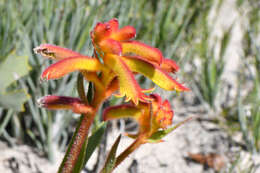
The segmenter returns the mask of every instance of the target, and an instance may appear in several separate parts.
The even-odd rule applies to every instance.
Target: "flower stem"
[[[84,142],[87,140],[88,134],[90,127],[93,123],[98,108],[103,101],[104,99],[103,95],[101,95],[102,98],[99,99],[98,102],[91,103],[91,106],[97,109],[94,109],[94,111],[88,114],[81,115],[81,117],[76,130],[74,133],[73,138],[70,140],[72,141],[69,146],[67,150],[70,152],[68,153],[67,151],[60,166],[58,173],[72,173],[75,167],[83,146]],[[96,96],[100,93],[95,93],[95,97]]]
[[[95,113],[91,114],[87,114],[81,115],[81,117],[77,128],[74,134],[72,141],[73,141],[68,148],[69,152],[68,155],[65,155],[64,159],[60,167],[58,172],[61,173],[72,173],[75,166],[78,158],[81,152],[82,147],[87,138],[89,130],[90,127],[94,119],[95,115]]]
[[[121,162],[125,160],[129,155],[143,144],[145,143],[144,141],[144,137],[142,136],[140,136],[127,148],[116,158],[116,162],[114,168],[112,169],[115,169],[120,163],[121,165]]]

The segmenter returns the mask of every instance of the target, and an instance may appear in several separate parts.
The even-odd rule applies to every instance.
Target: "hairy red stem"
[[[114,169],[126,159],[129,155],[143,144],[145,143],[144,140],[145,139],[144,136],[141,136],[139,137],[127,148],[116,158],[116,162],[114,168],[112,169]]]
[[[95,102],[90,105],[94,108],[96,109],[91,113],[82,115],[78,126],[76,131],[74,132],[75,138],[73,141],[73,142],[70,147],[67,148],[71,150],[70,151],[68,155],[63,157],[67,160],[63,160],[64,164],[61,164],[62,168],[60,167],[61,170],[57,171],[60,173],[72,173],[81,152],[82,148],[82,147],[88,136],[89,129],[93,122],[98,108],[105,98],[104,97],[102,93],[100,96],[100,93],[96,93],[95,97],[96,96],[102,97],[99,100],[99,102]]]
[[[81,152],[82,147],[88,135],[89,129],[94,119],[95,115],[95,113],[92,114],[84,115],[83,114],[81,120],[75,135],[75,139],[71,145],[69,154],[68,155],[65,160],[64,165],[61,171],[58,172],[65,173],[72,173],[73,170],[76,164],[78,158]]]

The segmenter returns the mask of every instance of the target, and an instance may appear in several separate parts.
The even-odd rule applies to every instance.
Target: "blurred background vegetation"
[[[220,20],[225,21],[225,18],[219,19],[219,11],[225,2],[220,0],[135,0],[129,1],[103,0],[73,0],[69,1],[63,0],[0,0],[0,136],[0,140],[6,141],[11,147],[22,143],[35,147],[44,152],[49,159],[53,159],[53,151],[57,150],[64,151],[72,135],[78,117],[68,111],[48,111],[37,106],[37,99],[43,96],[51,94],[72,96],[76,96],[75,82],[77,78],[75,73],[58,80],[40,83],[40,73],[52,62],[33,53],[33,48],[43,43],[49,43],[69,48],[87,55],[91,55],[93,50],[89,34],[94,25],[99,21],[106,21],[112,18],[118,18],[120,26],[131,25],[137,29],[137,39],[161,49],[165,57],[171,58],[177,61],[180,66],[182,79],[192,90],[195,99],[189,104],[203,106],[211,118],[231,135],[238,132],[243,134],[244,148],[253,154],[260,154],[260,38],[260,5],[258,0],[236,0],[234,9],[238,15],[239,22],[230,23],[227,28],[220,28],[222,34],[214,35],[214,31],[218,30],[216,22]],[[237,23],[241,24],[242,43],[238,59],[233,59],[232,54],[227,54],[227,50],[232,48],[230,43]],[[232,72],[225,72],[231,60],[238,64]],[[141,79],[143,85],[151,85],[150,81]]]

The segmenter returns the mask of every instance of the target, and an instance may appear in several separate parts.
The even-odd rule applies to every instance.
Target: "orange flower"
[[[127,134],[129,137],[138,138],[136,137],[141,136],[145,137],[145,142],[162,142],[161,138],[163,137],[170,132],[170,131],[166,128],[172,124],[172,120],[174,113],[170,106],[168,100],[162,101],[161,97],[160,96],[155,94],[151,94],[150,96],[153,100],[149,103],[139,103],[139,105],[129,104],[114,106],[110,107],[106,109],[105,110],[103,114],[103,118],[105,121],[114,119],[123,118],[132,118],[136,120],[138,122],[139,126],[139,130],[138,134],[133,135]],[[160,134],[162,135],[158,135],[158,133]]]
[[[114,78],[117,78],[119,95],[121,97],[126,96],[126,101],[132,100],[137,105],[139,101],[146,102],[152,99],[144,94],[147,90],[141,88],[135,79],[134,74],[139,73],[149,78],[156,84],[162,88],[168,90],[185,91],[189,90],[170,76],[170,73],[174,73],[178,71],[179,68],[173,60],[164,58],[160,50],[140,42],[132,40],[136,34],[136,30],[131,26],[126,26],[122,28],[118,28],[118,22],[115,18],[105,23],[98,23],[95,27],[91,34],[92,41],[94,48],[95,57],[89,57],[78,53],[71,50],[48,44],[44,44],[34,49],[36,53],[39,53],[44,56],[53,59],[58,60],[58,62],[52,65],[45,70],[42,75],[42,79],[57,79],[73,71],[81,71],[87,80],[89,80],[99,87],[104,93],[108,88]],[[88,74],[92,74],[91,80]],[[100,75],[96,75],[98,71]],[[101,62],[99,58],[103,59]]]

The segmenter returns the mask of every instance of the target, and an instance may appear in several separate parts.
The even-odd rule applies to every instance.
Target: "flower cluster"
[[[168,101],[163,101],[159,95],[155,94],[146,95],[154,89],[141,88],[135,78],[135,74],[141,74],[153,81],[158,86],[166,90],[175,90],[178,92],[189,90],[173,78],[171,74],[175,74],[179,69],[177,65],[173,60],[165,58],[160,50],[139,41],[133,40],[136,34],[136,30],[131,26],[127,26],[120,28],[117,20],[113,19],[104,23],[98,23],[90,34],[94,48],[94,57],[86,56],[68,49],[53,45],[47,44],[43,44],[33,50],[45,57],[58,61],[51,65],[42,73],[41,78],[43,80],[57,79],[75,71],[80,71],[86,80],[94,84],[94,98],[89,102],[81,98],[76,98],[60,96],[46,96],[38,100],[41,106],[51,109],[70,109],[76,113],[87,114],[94,116],[98,108],[104,100],[109,98],[113,94],[119,97],[125,97],[125,101],[131,103],[109,107],[104,111],[103,116],[104,120],[128,117],[134,118],[138,122],[140,126],[138,134],[132,135],[128,134],[128,136],[135,138],[143,143],[150,142],[160,132],[172,123],[173,112]],[[154,141],[161,141],[160,137]]]
[[[97,88],[101,89],[110,90],[107,88],[116,77],[117,83],[118,81],[119,92],[118,96],[126,96],[126,101],[132,100],[137,106],[139,100],[145,102],[151,99],[144,94],[144,93],[151,90],[142,89],[135,79],[134,74],[139,73],[147,77],[160,87],[166,90],[186,91],[188,89],[179,83],[168,74],[171,73],[175,73],[179,68],[173,60],[164,58],[160,50],[147,45],[141,42],[132,40],[131,39],[135,37],[136,33],[135,29],[131,26],[126,26],[120,29],[118,27],[118,23],[116,19],[113,19],[105,23],[98,23],[91,33],[92,42],[95,49],[95,57],[91,57],[85,56],[71,50],[48,44],[43,44],[33,50],[38,53],[46,57],[58,60],[58,62],[52,65],[43,72],[42,79],[57,79],[71,72],[79,70],[83,72],[87,79],[95,83]],[[101,72],[103,76],[99,77],[95,76],[95,72]],[[99,57],[102,57],[102,64]]]
[[[156,133],[157,133],[162,129],[166,129],[167,127],[168,126],[172,124],[172,119],[174,114],[172,108],[171,110],[170,104],[168,100],[162,101],[162,99],[159,95],[155,94],[151,94],[150,97],[152,98],[151,102],[147,103],[140,103],[140,104],[136,106],[132,104],[128,104],[116,106],[112,106],[106,109],[103,114],[103,118],[105,121],[108,120],[120,118],[132,118],[136,120],[139,124],[139,130],[138,134],[126,134],[130,137],[135,138],[142,136],[142,139],[143,143],[150,142],[159,142],[161,141],[161,137],[154,140],[153,138]]]

